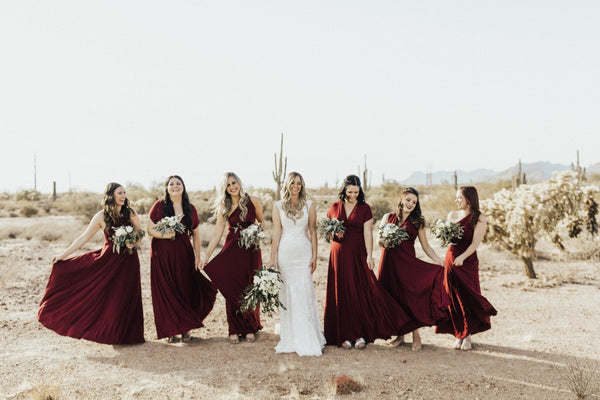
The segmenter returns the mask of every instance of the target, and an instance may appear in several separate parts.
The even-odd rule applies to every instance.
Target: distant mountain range
[[[518,164],[517,164],[503,171],[496,171],[488,169],[478,169],[470,171],[456,170],[458,184],[467,184],[487,181],[510,180],[512,176],[516,174],[518,170]],[[570,169],[571,165],[558,164],[543,161],[531,163],[521,163],[522,170],[526,175],[526,179],[528,183],[534,183],[543,181],[549,179],[554,171],[564,171]],[[437,171],[432,173],[432,184],[453,183],[454,171]],[[412,174],[406,179],[398,183],[405,185],[421,185],[426,184],[426,172],[418,171]],[[588,166],[585,170],[589,173],[600,174],[600,162]]]

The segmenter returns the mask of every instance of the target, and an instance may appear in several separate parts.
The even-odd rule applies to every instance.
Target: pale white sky
[[[279,133],[284,132],[288,169],[301,172],[310,187],[331,184],[356,171],[366,152],[375,184],[383,176],[401,181],[414,171],[488,168],[502,170],[518,162],[549,161],[568,164],[579,148],[584,166],[600,161],[600,1],[578,1],[445,1],[349,1],[246,1],[132,1],[20,0],[0,2],[0,134],[2,138],[0,192],[33,187],[33,155],[37,153],[38,189],[48,193],[54,180],[62,192],[71,187],[101,192],[108,181],[137,182],[147,186],[173,173],[181,174],[189,189],[208,189],[219,183],[224,172],[233,169],[247,186],[272,187],[273,153],[279,149]]]

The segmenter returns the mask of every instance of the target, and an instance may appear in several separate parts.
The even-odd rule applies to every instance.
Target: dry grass
[[[569,391],[574,394],[575,399],[586,399],[596,394],[600,393],[600,377],[598,373],[598,364],[596,361],[584,360],[575,359],[566,365],[562,373],[562,377]]]
[[[329,384],[329,392],[333,395],[344,395],[361,392],[364,388],[364,384],[352,378],[346,374],[341,374],[343,375],[336,376],[332,378]]]

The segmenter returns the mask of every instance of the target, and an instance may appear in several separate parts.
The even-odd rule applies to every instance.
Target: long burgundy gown
[[[457,223],[463,227],[464,232],[462,238],[457,240],[455,244],[450,245],[446,254],[444,262],[446,267],[445,271],[444,284],[446,291],[450,298],[450,304],[449,308],[450,319],[437,324],[436,333],[451,333],[457,338],[462,339],[470,335],[485,331],[491,328],[490,317],[498,313],[491,304],[481,293],[479,278],[478,261],[477,253],[475,252],[465,259],[463,265],[458,267],[454,266],[454,260],[466,250],[472,242],[474,229],[470,224],[470,213]]]
[[[204,270],[225,298],[229,335],[255,333],[262,328],[258,309],[242,313],[238,311],[242,303],[242,294],[245,288],[252,283],[254,273],[260,266],[262,262],[260,249],[246,249],[239,246],[238,241],[240,229],[244,229],[256,221],[256,212],[252,200],[247,201],[248,213],[243,221],[240,215],[241,211],[239,207],[234,210],[228,219],[229,225],[229,231],[224,246],[220,253],[216,256],[205,266]]]
[[[334,238],[331,243],[324,320],[324,334],[328,345],[340,345],[346,340],[351,341],[363,338],[370,343],[377,338],[386,339],[393,335],[406,334],[420,325],[410,318],[387,291],[380,286],[372,270],[370,270],[366,261],[367,254],[364,237],[364,223],[373,217],[369,204],[356,204],[350,215],[346,216],[343,202],[339,201],[332,204],[327,214],[327,218],[336,218],[343,221],[346,229],[342,239]]]
[[[126,250],[118,254],[112,250],[113,243],[110,239],[112,231],[104,232],[105,242],[101,249],[54,263],[38,314],[38,320],[45,326],[61,335],[107,344],[131,344],[144,342],[144,331],[140,276],[140,265],[136,249],[130,255]],[[121,219],[115,226],[130,225]]]
[[[171,240],[153,238],[151,244],[151,287],[154,316],[158,339],[185,333],[193,329],[203,327],[203,320],[213,308],[216,297],[216,289],[209,280],[202,275],[195,267],[195,253],[188,234],[176,233],[175,239]],[[153,206],[148,216],[155,224],[164,217],[164,200],[158,200]],[[191,204],[191,226],[186,227],[191,231],[199,225],[198,215],[195,207]]]
[[[431,326],[447,318],[447,308],[449,304],[449,300],[443,285],[444,275],[444,270],[442,266],[426,262],[416,257],[414,244],[418,234],[418,229],[408,217],[400,226],[406,229],[409,239],[403,241],[396,247],[382,250],[378,275],[379,282],[394,298],[400,304],[410,317],[418,321],[420,326]],[[388,223],[398,224],[398,215],[392,212],[388,218]]]

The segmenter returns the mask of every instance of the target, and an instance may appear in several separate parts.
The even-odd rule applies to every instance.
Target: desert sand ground
[[[146,344],[130,346],[111,346],[63,337],[41,326],[35,317],[50,272],[52,255],[66,247],[84,227],[84,222],[74,217],[45,217],[41,218],[0,218],[0,228],[5,236],[0,241],[0,397],[10,399],[39,398],[44,392],[61,399],[324,399],[334,398],[331,381],[334,376],[346,374],[364,384],[363,391],[345,397],[356,399],[574,399],[564,379],[565,367],[577,360],[588,364],[600,361],[600,265],[597,258],[585,259],[576,252],[557,256],[548,244],[539,243],[540,256],[535,265],[540,278],[532,282],[525,279],[520,261],[508,253],[484,246],[479,250],[482,292],[498,310],[490,331],[473,336],[474,348],[469,353],[451,349],[452,338],[446,335],[435,335],[432,328],[421,329],[424,346],[421,351],[411,351],[410,343],[395,348],[380,340],[361,351],[326,346],[322,357],[300,357],[295,354],[275,354],[273,349],[279,340],[274,330],[278,318],[263,318],[264,329],[255,343],[228,344],[224,299],[219,295],[215,308],[205,321],[206,327],[192,332],[199,339],[187,344],[168,344],[156,339],[151,303],[149,271],[149,241],[145,238],[140,251]],[[321,240],[319,263],[314,279],[321,312],[325,295],[328,248]],[[41,224],[66,232],[59,239],[39,233]],[[99,234],[82,251],[98,248],[102,240]],[[5,233],[14,228],[21,233],[14,238]],[[436,241],[432,240],[438,254],[444,254]],[[267,260],[269,248],[264,245],[263,258]],[[211,226],[205,226],[202,234],[210,234]]]

